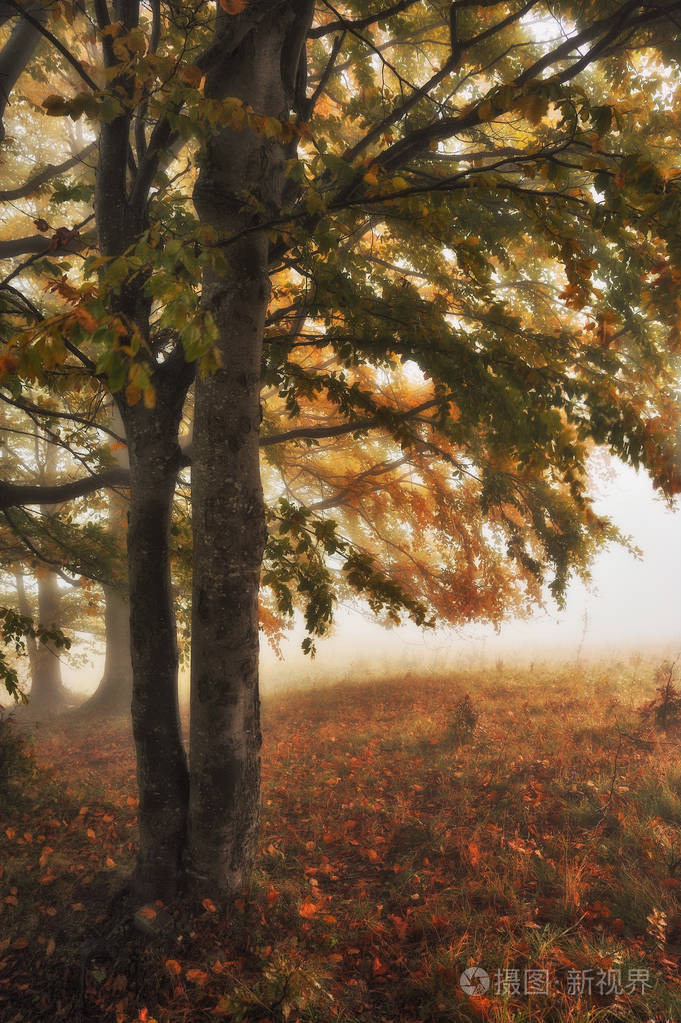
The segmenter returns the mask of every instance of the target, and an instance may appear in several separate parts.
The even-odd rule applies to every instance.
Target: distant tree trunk
[[[81,711],[101,712],[107,714],[116,714],[130,711],[132,695],[132,668],[130,644],[130,604],[125,593],[114,587],[104,585],[105,612],[105,661],[102,677],[96,690],[82,706]]]
[[[59,650],[50,642],[37,642],[35,649],[35,656],[32,668],[32,683],[29,695],[32,712],[41,716],[67,709],[71,701],[63,683]],[[37,623],[46,628],[61,628],[59,587],[56,572],[48,566],[41,566],[41,571],[36,572],[38,594]],[[47,440],[43,443],[36,441],[36,453],[40,466],[40,483],[48,485],[55,483],[57,454],[56,447]],[[54,508],[43,506],[40,511],[47,517],[54,514]]]
[[[24,577],[22,570],[15,569],[15,582],[17,594],[17,608],[20,614],[26,618],[34,618],[33,612],[26,593]],[[38,642],[34,637],[26,636],[26,646],[29,663],[30,677],[32,681],[35,677],[38,648]]]
[[[224,248],[229,267],[223,276],[208,271],[204,280],[204,299],[218,326],[222,369],[196,381],[192,481],[194,562],[190,748],[189,869],[193,886],[230,895],[246,882],[256,851],[259,820],[261,738],[259,716],[258,659],[258,589],[266,530],[259,464],[259,401],[263,329],[270,294],[267,232],[254,230],[254,215],[244,211],[243,191],[252,193],[271,215],[279,209],[285,178],[283,145],[254,133],[224,129],[210,139],[204,154],[194,196],[198,216],[225,240],[250,231]],[[260,114],[286,119],[293,104],[291,91],[312,12],[308,3],[272,4],[238,44],[229,46],[230,18],[222,12],[217,14],[217,34],[225,34],[225,60],[207,76],[206,95],[212,98],[241,97]]]
[[[127,592],[114,586],[104,586],[105,612],[105,662],[102,677],[97,689],[81,708],[83,712],[114,714],[130,711],[132,695],[132,667],[130,647],[130,607]],[[127,520],[128,502],[114,492],[109,496],[108,530],[114,537],[122,539],[127,530]],[[112,410],[111,427],[117,436],[124,435],[124,424],[119,410],[115,405]],[[128,448],[124,445],[115,448],[115,460],[118,467],[129,468]]]
[[[36,646],[35,660],[32,670],[32,683],[29,696],[32,710],[42,715],[66,709],[71,703],[62,679],[60,655],[53,643],[38,642]],[[60,596],[56,573],[49,569],[37,577],[38,591],[38,623],[47,628],[60,628]]]

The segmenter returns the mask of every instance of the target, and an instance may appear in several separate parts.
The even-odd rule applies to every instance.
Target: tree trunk
[[[135,892],[144,899],[171,898],[178,890],[186,833],[188,782],[186,758],[180,730],[177,687],[178,650],[170,574],[170,522],[176,476],[180,463],[178,432],[184,398],[191,380],[181,348],[161,362],[152,355],[149,347],[140,351],[139,360],[147,362],[157,394],[154,408],[128,403],[123,390],[116,393],[116,402],[124,423],[130,461],[130,500],[127,538],[132,672],[132,723],[136,750],[139,799],[139,852],[134,881]],[[104,258],[118,257],[134,244],[147,228],[147,189],[134,199],[127,191],[131,116],[128,112],[101,124],[95,198],[99,251]],[[111,313],[124,323],[135,324],[142,338],[149,343],[151,300],[145,288],[147,277],[133,271],[116,291],[108,293]],[[111,44],[103,44],[112,87],[130,97],[135,81]],[[139,0],[122,0],[114,5],[114,13],[129,32],[139,24]],[[109,14],[106,4],[94,5],[100,31],[108,28]]]
[[[43,716],[66,709],[71,704],[62,679],[60,653],[52,642],[37,642],[35,649],[35,655],[32,665],[32,682],[30,693],[31,712]],[[51,567],[41,566],[41,571],[36,573],[38,592],[37,622],[45,628],[61,628],[60,595],[56,572]],[[56,481],[57,450],[49,441],[41,442],[36,439],[36,454],[40,469],[40,482],[49,486]],[[41,505],[41,513],[47,517],[55,514],[55,508]]]
[[[31,709],[42,715],[65,709],[69,706],[68,695],[62,680],[60,655],[58,649],[50,642],[38,642],[36,648],[30,696]],[[38,589],[38,623],[47,628],[60,628],[60,596],[56,573],[52,569],[48,569],[37,577]]]
[[[100,712],[112,715],[130,711],[132,695],[132,671],[130,633],[130,604],[125,594],[115,587],[104,586],[105,610],[105,661],[102,677],[96,690],[82,706],[80,710],[84,712]]]
[[[136,892],[145,899],[173,897],[179,887],[185,842],[188,787],[186,756],[181,736],[177,687],[178,654],[170,569],[170,522],[179,458],[176,429],[158,411],[136,406],[122,410],[130,446],[131,492],[128,532],[128,565],[130,584],[130,627],[133,676],[132,719],[137,756],[137,776],[140,805],[139,811],[140,847],[135,880]]]
[[[266,532],[259,464],[260,383],[263,330],[269,295],[267,232],[255,230],[224,247],[229,267],[224,275],[208,272],[204,281],[204,300],[217,323],[222,366],[214,375],[196,379],[192,483],[194,555],[190,752],[189,868],[193,887],[231,895],[247,881],[257,848],[260,790],[260,734],[258,672],[258,589]],[[308,4],[273,4],[231,52],[228,44],[235,20],[218,15],[218,33],[224,31],[225,59],[207,79],[207,97],[239,96],[259,113],[283,120],[292,108],[285,80],[293,81],[312,10]],[[271,215],[279,209],[284,182],[284,151],[281,143],[247,131],[222,130],[208,142],[193,198],[199,215],[225,241],[256,224],[255,215],[244,211],[244,191],[250,192]],[[291,58],[295,69],[289,77],[285,72]]]
[[[130,608],[127,592],[113,586],[104,586],[105,610],[105,662],[102,678],[97,689],[81,708],[83,712],[114,714],[130,711],[132,695],[132,666],[130,648]],[[108,532],[122,544],[127,528],[127,500],[113,492],[109,495]],[[128,446],[120,445],[115,448],[116,467],[129,469]],[[122,417],[115,404],[112,410],[111,426],[116,435],[123,436],[125,432]]]
[[[41,39],[41,33],[38,27],[23,18],[15,9],[2,5],[0,12],[0,24],[19,14],[19,18],[9,37],[0,51],[0,142],[5,138],[3,118],[15,85]],[[47,5],[28,1],[24,6],[27,13],[40,24],[45,24],[48,17]]]
[[[17,608],[20,614],[26,618],[33,619],[34,617],[32,609],[26,593],[23,573],[18,567],[15,571],[15,582],[17,594]],[[36,639],[28,635],[25,640],[29,664],[30,676],[31,680],[35,679],[38,648],[38,643]]]

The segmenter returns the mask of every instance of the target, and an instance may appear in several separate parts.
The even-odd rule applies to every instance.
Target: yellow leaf
[[[144,404],[145,408],[150,409],[155,407],[156,401],[155,389],[150,385],[144,388]]]
[[[127,403],[132,406],[136,405],[139,401],[141,396],[141,390],[137,384],[131,383],[126,388],[125,395]]]
[[[282,133],[282,123],[277,119],[269,116],[264,118],[263,123],[263,127],[264,133],[267,138],[274,138],[280,136]]]
[[[364,181],[368,184],[375,187],[379,185],[377,169],[378,168],[372,167],[364,175]]]

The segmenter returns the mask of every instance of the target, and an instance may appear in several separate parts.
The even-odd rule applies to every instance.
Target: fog
[[[283,659],[278,658],[264,639],[261,644],[262,688],[309,684],[318,679],[360,678],[384,673],[425,670],[444,671],[505,660],[529,662],[556,658],[577,661],[598,657],[641,655],[674,656],[681,652],[681,510],[670,510],[653,488],[647,475],[617,463],[600,464],[595,483],[596,512],[608,515],[640,550],[640,557],[617,545],[611,545],[595,560],[589,585],[573,580],[562,612],[549,597],[545,608],[528,619],[508,621],[498,632],[488,626],[473,625],[458,629],[421,630],[411,625],[385,630],[357,607],[340,607],[332,636],[317,641],[317,655],[313,661],[299,651],[304,632],[299,623],[282,646]],[[94,690],[101,674],[104,657],[88,643],[76,643],[78,655],[90,655],[76,670],[64,664],[65,683],[83,695]],[[188,687],[187,668],[181,670],[181,694],[186,698]]]

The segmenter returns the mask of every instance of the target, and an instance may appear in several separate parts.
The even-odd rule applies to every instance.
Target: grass
[[[343,685],[268,697],[263,706],[264,753],[262,849],[251,886],[230,914],[209,903],[172,909],[170,925],[155,940],[116,921],[108,903],[134,862],[136,831],[133,752],[127,723],[115,722],[91,735],[83,726],[43,729],[36,737],[39,772],[30,772],[0,825],[0,1020],[4,1023],[157,1020],[161,1023],[212,1020],[437,1023],[472,1021],[574,1023],[681,1019],[681,743],[671,727],[660,733],[635,708],[652,697],[654,681],[622,664],[575,673],[574,669],[513,669]],[[482,966],[492,979],[488,991],[471,997],[459,985],[464,968]]]

